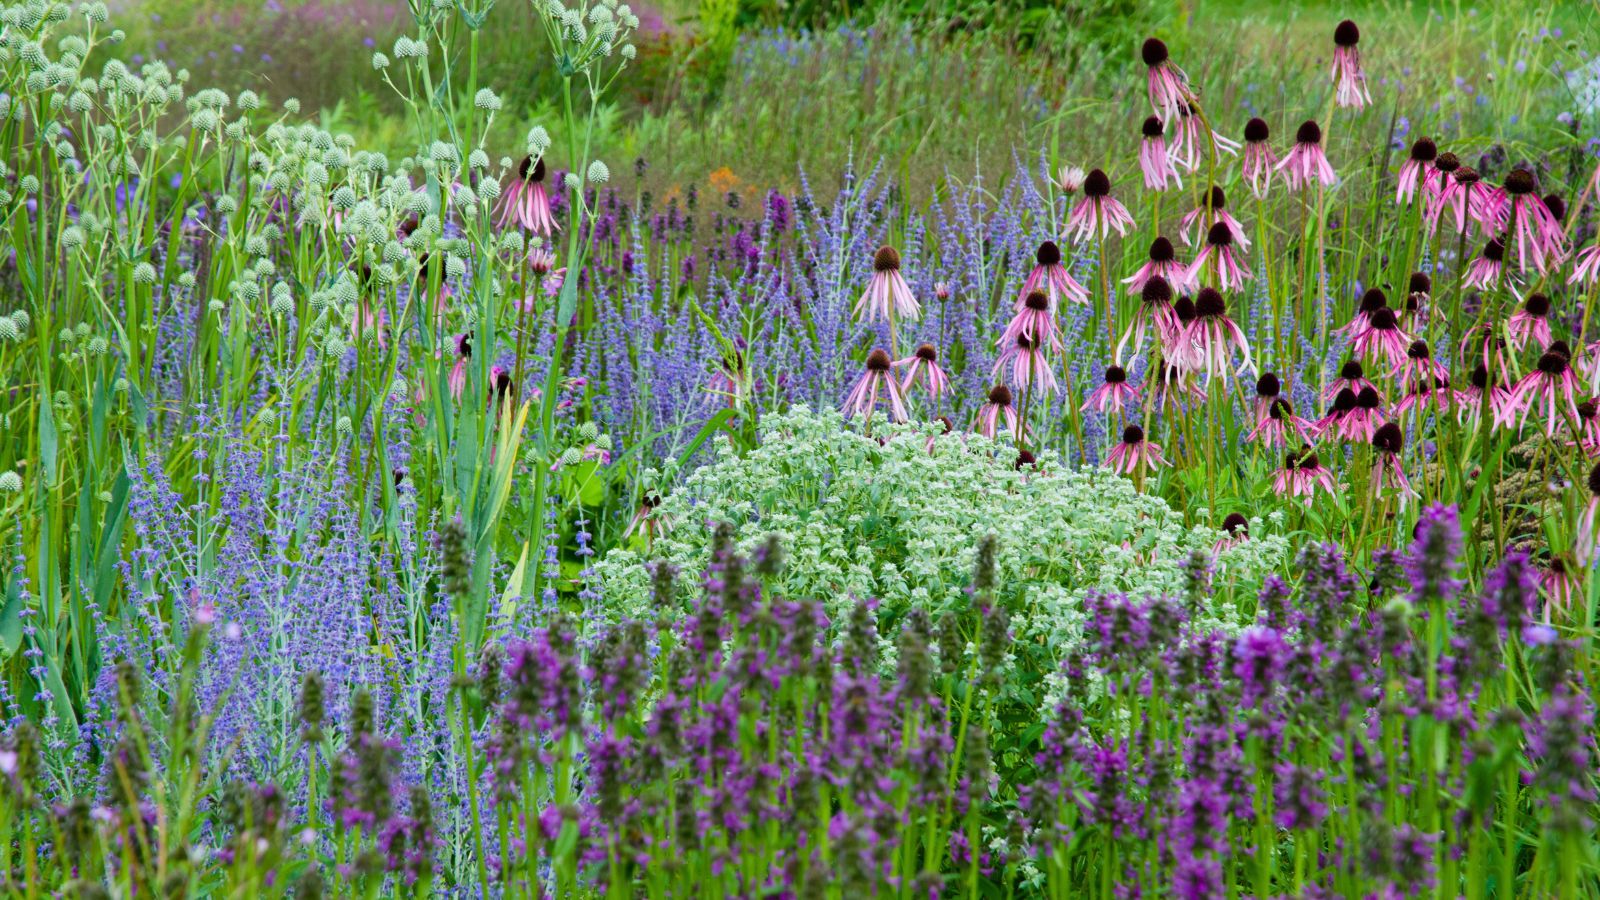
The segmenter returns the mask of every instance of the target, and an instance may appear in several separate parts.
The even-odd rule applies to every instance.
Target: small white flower
[[[14,471],[7,471],[0,474],[0,493],[17,493],[21,491],[23,485],[21,477]]]
[[[587,177],[589,181],[598,184],[602,184],[608,182],[610,178],[609,168],[601,160],[595,160],[589,164],[587,171]]]

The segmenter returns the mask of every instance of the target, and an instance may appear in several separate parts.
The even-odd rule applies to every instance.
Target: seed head
[[[1159,138],[1163,136],[1164,132],[1164,127],[1160,118],[1151,114],[1142,122],[1141,131],[1144,138]]]
[[[1359,42],[1360,32],[1358,26],[1352,21],[1347,19],[1340,22],[1335,28],[1334,37],[1336,45],[1346,48],[1356,47]]]
[[[1431,294],[1431,277],[1427,274],[1423,272],[1414,272],[1410,277],[1408,287],[1409,293],[1415,294],[1419,293],[1424,294]]]
[[[1407,349],[1407,354],[1408,358],[1420,360],[1425,360],[1431,358],[1431,352],[1429,346],[1424,340],[1419,339],[1413,341]]]
[[[1429,138],[1423,137],[1413,142],[1410,152],[1412,160],[1422,163],[1434,162],[1438,155],[1438,151],[1435,142]]]
[[[1459,159],[1453,152],[1446,151],[1439,154],[1434,163],[1435,168],[1441,172],[1448,174],[1452,173],[1458,170],[1461,166]]]
[[[1221,317],[1226,315],[1227,311],[1226,301],[1216,289],[1208,287],[1200,289],[1195,302],[1197,317]]]
[[[892,363],[889,354],[881,348],[875,348],[869,355],[866,362],[866,367],[869,372],[882,373],[889,371]]]
[[[1054,241],[1046,240],[1041,243],[1036,252],[1036,263],[1041,266],[1052,266],[1061,264],[1062,257],[1059,247]]]
[[[1313,120],[1305,120],[1296,131],[1296,142],[1302,144],[1320,144],[1322,133],[1319,125]]]
[[[1038,311],[1045,311],[1049,309],[1049,298],[1044,292],[1035,290],[1029,293],[1024,300],[1024,304],[1027,309]]]
[[[1131,424],[1124,428],[1122,436],[1123,443],[1130,445],[1136,445],[1140,443],[1144,440],[1144,431],[1139,425]]]
[[[1149,257],[1152,262],[1163,263],[1173,261],[1176,257],[1175,249],[1170,240],[1164,237],[1157,237],[1152,242],[1149,252]]]
[[[1183,294],[1173,303],[1173,310],[1180,323],[1187,323],[1193,321],[1198,315],[1195,303],[1189,296]]]
[[[1281,383],[1276,373],[1266,372],[1261,374],[1256,383],[1256,392],[1258,397],[1277,397],[1281,391]]]
[[[1248,537],[1249,532],[1248,521],[1245,516],[1239,513],[1231,513],[1224,519],[1222,527],[1223,532],[1238,537]]]
[[[1145,284],[1141,291],[1141,297],[1144,303],[1152,303],[1163,304],[1172,301],[1172,290],[1166,279],[1160,276],[1152,276]]]
[[[1378,309],[1370,315],[1369,322],[1372,328],[1382,331],[1398,329],[1398,320],[1394,311],[1390,308],[1385,306]]]
[[[1541,355],[1536,366],[1541,372],[1551,376],[1559,376],[1565,373],[1569,367],[1569,357],[1559,352],[1551,350]]]
[[[1567,210],[1565,202],[1558,194],[1552,193],[1543,196],[1543,202],[1553,218],[1559,221],[1564,220]]]
[[[1126,383],[1127,378],[1125,370],[1121,366],[1111,365],[1105,371],[1104,381],[1108,384],[1121,384]]]
[[[1541,318],[1547,316],[1550,311],[1551,305],[1549,297],[1541,292],[1534,292],[1528,296],[1524,302],[1524,311],[1529,315]]]
[[[1361,389],[1356,398],[1358,407],[1367,410],[1376,410],[1380,405],[1380,399],[1375,388],[1369,386]]]
[[[1514,170],[1507,175],[1503,185],[1506,192],[1514,196],[1523,196],[1533,193],[1537,188],[1537,182],[1533,174],[1527,170],[1519,168]]]
[[[1376,430],[1372,439],[1372,444],[1375,449],[1381,452],[1396,454],[1400,453],[1403,447],[1403,433],[1397,423],[1389,422],[1381,426]]]
[[[878,272],[898,271],[901,264],[900,256],[896,250],[886,245],[879,248],[874,257],[873,262],[874,270]]]
[[[1090,171],[1084,180],[1084,192],[1087,197],[1096,198],[1109,196],[1111,184],[1108,176],[1099,167]]]
[[[988,402],[997,406],[1009,406],[1013,401],[1012,392],[1004,385],[997,385],[990,390],[988,397]]]
[[[1207,243],[1213,246],[1225,248],[1233,245],[1233,236],[1231,228],[1226,224],[1220,221],[1213,224],[1207,231]]]
[[[1247,123],[1244,130],[1245,141],[1252,143],[1259,143],[1267,141],[1270,136],[1270,130],[1268,124],[1262,119],[1258,117],[1252,117]]]
[[[1141,49],[1141,55],[1144,62],[1148,67],[1155,67],[1169,60],[1169,51],[1167,45],[1159,39],[1152,37],[1145,40]]]
[[[938,352],[934,345],[927,343],[923,343],[918,346],[915,352],[915,357],[927,362],[934,363],[938,362]]]

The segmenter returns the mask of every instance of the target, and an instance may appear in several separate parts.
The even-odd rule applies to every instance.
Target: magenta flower
[[[1549,345],[1553,338],[1548,318],[1551,306],[1550,298],[1542,292],[1533,292],[1525,299],[1521,308],[1508,319],[1506,327],[1507,343],[1514,352],[1520,352],[1530,340],[1536,348]]]
[[[1480,326],[1469,329],[1462,338],[1458,346],[1458,353],[1463,363],[1477,356],[1480,365],[1488,366],[1492,357],[1497,369],[1504,371],[1506,367],[1504,353],[1505,343],[1494,323],[1485,323]]]
[[[1279,162],[1269,144],[1270,130],[1268,124],[1260,117],[1253,117],[1247,123],[1244,130],[1245,141],[1242,162],[1242,175],[1256,197],[1265,198]]]
[[[1308,186],[1314,181],[1319,181],[1326,186],[1331,186],[1338,179],[1328,161],[1321,145],[1322,133],[1319,125],[1313,120],[1306,120],[1296,131],[1296,142],[1291,150],[1276,166],[1275,170],[1281,172],[1290,190],[1299,190]]]
[[[1134,221],[1124,206],[1110,196],[1111,183],[1107,175],[1099,168],[1090,171],[1083,184],[1084,197],[1071,212],[1066,229],[1068,234],[1074,234],[1079,241],[1086,241],[1095,237],[1104,240],[1113,228],[1121,236],[1134,226]]]
[[[1583,565],[1592,565],[1596,557],[1597,527],[1600,523],[1600,462],[1591,468],[1587,481],[1590,498],[1577,523],[1577,534],[1575,540],[1575,555]]]
[[[1130,424],[1123,429],[1122,440],[1111,449],[1106,459],[1106,465],[1114,471],[1127,475],[1132,475],[1145,470],[1170,465],[1162,456],[1160,446],[1145,439],[1145,433],[1139,425]]]
[[[1397,179],[1396,204],[1411,203],[1416,197],[1420,185],[1438,155],[1437,146],[1430,138],[1422,137],[1413,142],[1408,159],[1401,165]]]
[[[1377,310],[1387,307],[1387,296],[1380,288],[1373,287],[1366,290],[1358,304],[1356,313],[1348,324],[1335,330],[1336,334],[1346,335],[1353,340],[1358,339],[1371,328],[1371,317]]]
[[[1235,349],[1243,354],[1243,360],[1238,368],[1241,372],[1252,365],[1249,345],[1241,328],[1228,317],[1226,302],[1220,292],[1210,288],[1204,288],[1199,293],[1195,302],[1196,318],[1185,327],[1184,338],[1190,348],[1189,367],[1207,375],[1223,375],[1228,371]]]
[[[1353,359],[1347,361],[1343,364],[1337,377],[1331,381],[1325,390],[1322,398],[1324,402],[1334,399],[1341,391],[1348,390],[1354,395],[1363,389],[1369,387],[1374,387],[1372,383],[1364,377],[1364,369],[1359,361]]]
[[[1001,423],[1007,431],[1012,435],[1013,439],[1020,442],[1022,438],[1019,419],[1015,408],[1011,391],[1003,384],[991,388],[986,401],[978,410],[973,430],[991,439],[996,439]]]
[[[901,262],[898,252],[889,246],[882,246],[875,254],[873,260],[873,271],[868,287],[854,307],[854,315],[868,323],[872,323],[880,320],[893,322],[896,316],[908,320],[916,320],[920,314],[920,307],[909,286],[899,271]]]
[[[512,223],[537,234],[549,237],[559,228],[552,215],[551,204],[544,187],[546,167],[542,158],[535,160],[530,156],[525,158],[519,166],[518,177],[503,191],[498,225],[501,229]]]
[[[1127,380],[1127,373],[1121,366],[1111,365],[1106,368],[1102,385],[1091,393],[1080,409],[1086,412],[1092,410],[1102,413],[1120,412],[1126,407],[1131,406],[1136,407],[1139,402],[1139,393]]]
[[[1515,169],[1505,178],[1504,191],[1509,203],[1509,213],[1518,261],[1518,269],[1528,271],[1530,258],[1534,269],[1542,275],[1546,273],[1549,267],[1563,256],[1565,251],[1565,234],[1560,224],[1541,197],[1537,193],[1537,182],[1533,174],[1525,169]]]
[[[1399,366],[1398,375],[1401,384],[1423,387],[1433,385],[1442,379],[1448,382],[1448,371],[1443,365],[1431,357],[1431,349],[1425,340],[1412,340],[1405,352],[1405,361]]]
[[[1281,496],[1303,499],[1305,506],[1310,506],[1319,488],[1331,496],[1337,495],[1337,486],[1330,471],[1321,465],[1319,457],[1310,446],[1303,446],[1299,451],[1286,454],[1284,466],[1274,478],[1274,491]]]
[[[1027,335],[1019,333],[1003,348],[994,365],[991,378],[997,378],[1003,370],[1009,367],[1011,384],[1015,390],[1027,391],[1035,389],[1052,394],[1056,388],[1056,382],[1040,341]]]
[[[1179,109],[1193,99],[1194,95],[1189,86],[1187,75],[1172,62],[1166,43],[1152,36],[1143,42],[1141,56],[1148,69],[1147,83],[1149,99],[1153,113],[1167,123],[1177,120]]]
[[[1579,433],[1574,441],[1569,441],[1567,445],[1581,448],[1582,452],[1589,457],[1600,455],[1600,398],[1590,398],[1578,404],[1577,408]]]
[[[1416,383],[1405,393],[1401,396],[1394,409],[1394,413],[1397,418],[1402,417],[1413,408],[1420,410],[1431,408],[1441,416],[1454,406],[1463,402],[1459,392],[1452,389],[1449,376],[1441,376],[1429,381]]]
[[[752,380],[747,370],[743,354],[735,349],[730,359],[725,357],[719,360],[706,388],[708,392],[723,398],[727,408],[735,408],[747,398],[752,388]]]
[[[1222,537],[1214,544],[1213,553],[1218,554],[1247,542],[1249,538],[1249,524],[1247,518],[1240,513],[1234,512],[1225,517],[1221,527]]]
[[[1473,168],[1457,165],[1439,192],[1434,196],[1425,216],[1431,232],[1435,232],[1447,211],[1454,220],[1456,232],[1463,233],[1468,231],[1469,221],[1477,224],[1482,235],[1496,234],[1501,217],[1500,203],[1494,191],[1482,181],[1481,177]],[[1442,154],[1435,167],[1441,170],[1446,157],[1455,158],[1450,154]]]
[[[1568,622],[1574,605],[1582,601],[1582,582],[1574,575],[1563,558],[1558,555],[1552,558],[1540,577],[1540,586],[1546,596],[1543,617],[1546,624],[1554,622]]]
[[[1209,262],[1218,284],[1222,290],[1235,291],[1242,289],[1246,280],[1253,279],[1253,274],[1243,261],[1242,251],[1235,249],[1235,237],[1233,229],[1224,221],[1219,221],[1209,227],[1206,236],[1206,243],[1188,269],[1187,276],[1191,283],[1198,284],[1203,281],[1202,276]]]
[[[1568,284],[1588,283],[1592,284],[1600,280],[1600,239],[1576,254],[1573,271],[1567,281]]]
[[[1131,340],[1133,345],[1131,353],[1137,355],[1143,347],[1147,331],[1153,330],[1159,343],[1166,348],[1177,342],[1181,327],[1172,300],[1172,290],[1166,279],[1159,275],[1152,275],[1145,282],[1141,291],[1141,303],[1136,309],[1127,329],[1117,345],[1114,356],[1119,363],[1124,357],[1124,351]]]
[[[905,368],[905,373],[901,385],[902,392],[909,392],[914,384],[922,383],[931,397],[938,398],[949,388],[949,377],[939,366],[937,349],[931,343],[923,343],[917,347],[912,356],[892,363],[895,368]]]
[[[1253,407],[1258,427],[1268,415],[1275,401],[1280,397],[1282,388],[1280,380],[1276,374],[1271,372],[1261,373],[1257,379],[1255,387],[1256,394]]]
[[[1089,298],[1088,290],[1074,279],[1064,264],[1060,249],[1054,241],[1045,240],[1036,251],[1036,264],[1026,279],[1018,294],[1017,307],[1019,311],[1029,294],[1035,291],[1044,291],[1050,300],[1050,312],[1054,313],[1062,300],[1087,305]]]
[[[1520,427],[1535,410],[1541,412],[1546,424],[1545,433],[1547,437],[1553,436],[1557,426],[1577,417],[1576,392],[1578,388],[1578,379],[1571,367],[1568,355],[1553,347],[1541,355],[1534,370],[1523,377],[1512,390],[1509,400],[1503,407],[1502,421],[1509,425],[1514,421]]]
[[[1354,351],[1369,362],[1380,362],[1392,367],[1400,366],[1406,360],[1406,354],[1412,338],[1400,329],[1397,317],[1392,309],[1385,306],[1377,309],[1369,316],[1369,327],[1356,338],[1353,345]]]
[[[1059,327],[1053,314],[1052,304],[1044,292],[1034,289],[1021,300],[1014,315],[996,343],[997,348],[1014,344],[1019,337],[1027,337],[1057,351],[1062,349]]]
[[[1235,243],[1244,249],[1249,249],[1250,241],[1243,227],[1226,209],[1226,196],[1222,188],[1214,186],[1209,190],[1209,210],[1206,203],[1198,204],[1180,220],[1179,227],[1180,237],[1186,246],[1192,246],[1196,224],[1206,230],[1219,223],[1225,225],[1229,230]]]
[[[1366,79],[1361,65],[1358,45],[1360,37],[1359,29],[1353,21],[1347,19],[1337,24],[1334,35],[1335,47],[1332,64],[1331,76],[1336,86],[1336,102],[1339,107],[1359,109],[1371,103],[1371,99],[1366,87]]]
[[[1188,280],[1187,266],[1176,259],[1175,248],[1167,238],[1159,236],[1153,240],[1150,248],[1148,261],[1143,265],[1130,277],[1123,279],[1123,283],[1129,285],[1128,292],[1131,296],[1141,294],[1145,286],[1152,278],[1159,277],[1165,280],[1172,289],[1179,291],[1189,290],[1192,286]]]
[[[1279,397],[1272,400],[1265,415],[1260,417],[1256,426],[1246,438],[1246,442],[1259,442],[1271,449],[1303,444],[1309,440],[1313,427],[1311,423],[1295,414],[1290,400]]]
[[[1173,182],[1177,187],[1182,187],[1182,180],[1173,159],[1169,155],[1164,136],[1164,127],[1161,119],[1153,115],[1146,118],[1142,126],[1142,137],[1139,153],[1139,161],[1146,188],[1150,190],[1163,191]]]
[[[1470,264],[1464,282],[1466,286],[1487,289],[1497,286],[1503,267],[1504,246],[1499,238],[1491,238],[1484,247],[1481,255]]]
[[[1488,368],[1480,362],[1473,370],[1470,376],[1467,388],[1459,392],[1457,399],[1458,422],[1476,418],[1480,410],[1484,391],[1488,386]],[[1494,423],[1499,426],[1506,424],[1504,417],[1511,405],[1512,389],[1504,382],[1503,377],[1489,391],[1489,410]],[[1504,373],[1504,368],[1500,367],[1497,371]]]
[[[844,414],[848,417],[859,416],[868,421],[876,409],[881,392],[888,399],[891,421],[900,422],[908,421],[909,417],[903,391],[890,374],[892,364],[888,352],[876,347],[868,356],[863,373],[844,400]]]
[[[1392,422],[1382,425],[1372,436],[1371,443],[1377,456],[1371,481],[1373,496],[1380,499],[1386,492],[1398,493],[1400,510],[1404,510],[1410,500],[1419,498],[1419,494],[1413,489],[1405,474],[1401,457],[1404,440],[1403,432],[1398,424]]]

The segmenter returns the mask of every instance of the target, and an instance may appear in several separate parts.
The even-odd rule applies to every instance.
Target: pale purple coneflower
[[[1503,374],[1493,387],[1489,388],[1488,368],[1480,361],[1469,375],[1468,386],[1457,394],[1457,409],[1458,423],[1478,415],[1485,389],[1489,389],[1489,408],[1493,424],[1498,427],[1505,426],[1504,416],[1511,403],[1512,389],[1504,380],[1505,369],[1501,367],[1496,370]]]
[[[1574,606],[1580,601],[1582,594],[1582,582],[1569,568],[1565,560],[1557,554],[1551,558],[1547,567],[1541,571],[1540,586],[1546,596],[1543,614],[1545,624],[1567,621]]]
[[[1206,202],[1199,203],[1180,220],[1179,227],[1180,238],[1186,246],[1192,246],[1196,227],[1207,230],[1216,224],[1224,224],[1232,234],[1234,242],[1244,249],[1248,249],[1251,243],[1242,225],[1229,212],[1226,207],[1226,195],[1221,187],[1213,186],[1209,192],[1209,210]]]
[[[1069,196],[1076,194],[1083,187],[1086,177],[1085,171],[1082,167],[1071,165],[1064,165],[1059,168],[1055,182],[1056,186],[1065,194]]]
[[[1087,304],[1089,300],[1089,291],[1074,279],[1065,265],[1059,246],[1053,241],[1046,240],[1041,243],[1035,253],[1036,264],[1025,280],[1017,298],[1016,306],[1019,312],[1028,296],[1033,291],[1044,291],[1050,302],[1050,312],[1055,313],[1062,299],[1079,304]]]
[[[1222,536],[1215,542],[1213,549],[1214,555],[1245,543],[1249,540],[1249,524],[1247,518],[1242,514],[1235,512],[1225,517],[1221,527]]]
[[[991,379],[998,378],[1003,370],[1009,369],[1011,385],[1015,390],[1026,391],[1035,390],[1052,394],[1056,388],[1056,380],[1046,355],[1042,348],[1042,341],[1019,332],[1013,340],[1004,346],[995,362],[991,375]]]
[[[725,357],[719,360],[708,382],[707,391],[722,398],[728,408],[735,408],[748,397],[752,388],[752,380],[747,370],[742,352],[734,350],[731,358]]]
[[[1205,244],[1189,267],[1187,275],[1191,283],[1200,284],[1208,262],[1215,275],[1221,290],[1234,291],[1241,289],[1246,281],[1253,278],[1253,273],[1244,263],[1242,250],[1236,248],[1234,231],[1226,222],[1218,221],[1207,229]]]
[[[1099,168],[1090,171],[1083,183],[1084,198],[1072,209],[1066,228],[1067,233],[1075,235],[1080,242],[1097,237],[1103,241],[1113,228],[1122,237],[1135,223],[1124,206],[1110,195],[1111,183],[1108,176]]]
[[[952,433],[954,429],[952,420],[945,416],[941,416],[935,421],[942,427],[939,431],[928,435],[926,443],[926,452],[932,455],[937,445],[938,438]]]
[[[459,399],[464,389],[467,378],[467,364],[472,355],[472,336],[470,332],[456,334],[454,344],[456,354],[454,363],[448,378],[448,386],[453,398]]]
[[[1350,359],[1342,365],[1336,378],[1332,379],[1324,391],[1322,401],[1327,402],[1333,400],[1341,391],[1349,390],[1353,395],[1365,388],[1375,386],[1364,376],[1364,368],[1358,360]]]
[[[1432,200],[1426,214],[1430,232],[1435,232],[1447,211],[1454,222],[1457,233],[1468,233],[1470,223],[1476,223],[1481,234],[1491,236],[1497,233],[1501,218],[1500,203],[1495,193],[1482,179],[1477,171],[1468,166],[1458,166],[1449,177],[1443,188]],[[1441,161],[1450,154],[1441,154]]]
[[[887,245],[878,249],[873,258],[873,272],[868,287],[854,307],[854,315],[870,324],[880,320],[893,322],[895,318],[914,321],[920,315],[920,307],[911,290],[900,271],[901,259],[897,251]]]
[[[1376,429],[1386,422],[1386,418],[1382,410],[1383,400],[1376,388],[1369,386],[1356,393],[1356,407],[1344,415],[1338,426],[1339,435],[1346,440],[1370,440]]]
[[[1400,398],[1395,405],[1394,414],[1398,419],[1414,408],[1420,411],[1431,407],[1437,413],[1441,415],[1447,412],[1454,406],[1462,401],[1458,392],[1453,389],[1448,376],[1441,376],[1426,382],[1419,382],[1412,385]]]
[[[1528,271],[1530,258],[1534,269],[1542,275],[1564,255],[1566,236],[1557,218],[1537,193],[1537,182],[1534,175],[1526,169],[1515,169],[1505,179],[1503,189],[1509,205],[1509,214],[1520,271]]]
[[[1336,430],[1347,415],[1355,409],[1356,403],[1356,391],[1349,388],[1342,388],[1337,393],[1323,416],[1310,424],[1311,431],[1317,436],[1324,436]]]
[[[1410,483],[1405,474],[1401,455],[1404,443],[1403,431],[1397,423],[1389,422],[1378,428],[1371,438],[1376,457],[1371,483],[1374,498],[1380,498],[1387,492],[1398,493],[1400,510],[1404,510],[1410,501],[1420,496]]]
[[[1147,261],[1130,277],[1123,279],[1123,283],[1128,285],[1128,294],[1133,295],[1141,294],[1148,281],[1155,277],[1163,278],[1173,290],[1180,291],[1190,290],[1192,286],[1188,280],[1187,265],[1177,260],[1174,246],[1166,237],[1158,236],[1151,243]]]
[[[1286,453],[1283,467],[1274,477],[1274,491],[1281,496],[1292,498],[1301,498],[1306,506],[1310,506],[1319,487],[1331,496],[1337,495],[1337,486],[1330,471],[1321,465],[1319,455],[1309,446],[1302,446],[1300,450]]]
[[[1005,430],[1011,434],[1014,440],[1021,442],[1020,420],[1013,404],[1013,397],[1009,388],[1002,384],[994,386],[988,393],[987,400],[978,410],[973,429],[991,440],[996,439],[1002,422]]]
[[[1338,179],[1321,146],[1322,134],[1320,126],[1313,120],[1306,120],[1297,129],[1296,142],[1289,152],[1276,166],[1276,170],[1282,172],[1286,184],[1290,190],[1298,190],[1310,186],[1315,180],[1329,187]]]
[[[1424,208],[1425,217],[1431,221],[1430,230],[1436,227],[1436,216],[1435,203],[1449,188],[1455,172],[1461,168],[1461,162],[1454,152],[1444,151],[1437,154],[1431,169],[1425,170],[1419,177],[1426,200]]]
[[[1285,398],[1277,397],[1272,400],[1265,415],[1259,418],[1255,427],[1246,438],[1247,443],[1261,443],[1268,448],[1280,448],[1304,443],[1310,439],[1313,428],[1311,423],[1295,414],[1292,403]]]
[[[1152,111],[1165,122],[1175,121],[1179,110],[1193,98],[1187,75],[1171,60],[1168,45],[1156,38],[1152,37],[1145,40],[1141,49],[1141,56],[1148,70],[1147,81],[1149,99]]]
[[[1136,356],[1142,348],[1148,331],[1154,330],[1156,342],[1169,349],[1177,341],[1181,326],[1174,308],[1172,287],[1162,275],[1152,275],[1144,283],[1140,293],[1141,301],[1115,350],[1114,357],[1120,363],[1124,358],[1123,353],[1128,344],[1132,342],[1132,354]]]
[[[890,373],[892,362],[887,351],[876,347],[868,356],[864,371],[844,400],[844,413],[846,417],[859,416],[869,421],[877,407],[880,393],[888,399],[891,421],[904,422],[910,420],[903,392]]]
[[[1085,412],[1093,410],[1102,413],[1120,412],[1126,407],[1136,407],[1140,400],[1138,390],[1128,383],[1126,371],[1120,366],[1113,364],[1106,368],[1102,385],[1092,392],[1079,410]]]
[[[1059,326],[1053,313],[1053,306],[1048,296],[1041,290],[1031,290],[1020,300],[1016,312],[995,344],[1002,348],[1015,342],[1018,337],[1025,336],[1041,343],[1055,351],[1063,350]]]
[[[1374,311],[1368,319],[1369,327],[1354,340],[1353,348],[1356,353],[1370,362],[1382,362],[1391,367],[1397,367],[1403,363],[1412,338],[1401,329],[1396,315],[1393,310],[1386,306]]]
[[[1335,46],[1331,69],[1331,77],[1336,87],[1336,102],[1339,107],[1360,109],[1372,102],[1366,86],[1366,77],[1362,68],[1358,46],[1360,37],[1360,30],[1353,21],[1346,19],[1337,25],[1334,34]]]
[[[1464,281],[1465,286],[1489,289],[1497,285],[1503,269],[1504,246],[1499,238],[1491,238],[1486,244],[1480,256],[1469,265]]]
[[[949,378],[939,365],[938,350],[931,343],[923,343],[917,347],[912,356],[892,363],[895,368],[905,368],[905,373],[901,385],[903,392],[909,392],[914,384],[921,383],[932,398],[939,398],[949,387]]]
[[[1207,393],[1194,377],[1179,366],[1171,365],[1164,359],[1157,362],[1156,377],[1148,383],[1157,409],[1173,413],[1183,413],[1185,399],[1192,404],[1203,404],[1207,398]]]
[[[1254,116],[1247,123],[1244,130],[1245,140],[1242,161],[1242,174],[1256,198],[1266,198],[1279,161],[1269,145],[1270,129],[1265,120]]]
[[[1175,163],[1192,172],[1197,170],[1206,156],[1237,155],[1240,149],[1240,144],[1209,129],[1199,116],[1194,114],[1190,104],[1182,104],[1179,109],[1179,116],[1174,131],[1174,137],[1168,153]]]
[[[1408,290],[1405,306],[1405,315],[1415,327],[1420,327],[1427,319],[1431,304],[1431,278],[1427,273],[1419,271],[1411,274],[1408,281]]]
[[[1282,389],[1281,381],[1274,372],[1265,372],[1258,376],[1255,387],[1255,397],[1253,407],[1255,419],[1258,427],[1268,415],[1275,401],[1280,397]]]
[[[1600,456],[1600,398],[1590,398],[1578,404],[1577,409],[1578,433],[1575,440],[1568,442],[1568,446],[1579,447],[1585,455],[1591,457]]]
[[[1434,141],[1426,137],[1421,137],[1412,143],[1409,157],[1400,167],[1397,178],[1396,204],[1412,203],[1416,197],[1420,183],[1424,179],[1438,155],[1437,147]]]
[[[1522,307],[1507,320],[1506,333],[1508,345],[1514,352],[1520,352],[1530,340],[1536,348],[1548,345],[1553,339],[1548,317],[1551,309],[1549,296],[1541,292],[1532,292],[1523,302]]]
[[[1209,376],[1225,375],[1230,366],[1235,349],[1242,353],[1243,359],[1239,367],[1240,372],[1252,366],[1250,349],[1242,329],[1228,316],[1226,302],[1221,293],[1211,288],[1204,288],[1197,295],[1195,302],[1196,318],[1185,327],[1185,339],[1190,343],[1190,363],[1192,368]]]
[[[1600,462],[1591,468],[1587,481],[1590,498],[1579,518],[1574,543],[1574,552],[1580,563],[1585,566],[1592,565],[1596,561],[1597,527],[1600,523]]]
[[[512,223],[540,235],[549,236],[559,229],[553,217],[550,201],[544,187],[547,170],[543,158],[535,160],[531,156],[525,157],[519,167],[518,175],[503,192],[498,227],[503,228]]]
[[[1535,367],[1516,384],[1503,410],[1502,420],[1508,425],[1514,423],[1519,427],[1526,423],[1527,418],[1536,411],[1541,413],[1545,421],[1545,435],[1551,438],[1558,426],[1577,416],[1576,394],[1579,384],[1568,355],[1553,347],[1541,355]]]
[[[1441,379],[1448,379],[1448,371],[1444,365],[1431,357],[1431,349],[1425,340],[1418,339],[1411,341],[1405,352],[1405,358],[1398,370],[1399,381],[1403,385],[1425,386],[1434,384]]]
[[[1593,283],[1600,280],[1600,239],[1578,252],[1575,257],[1573,270],[1567,281],[1568,284]]]
[[[1382,289],[1374,287],[1366,290],[1358,304],[1356,312],[1349,323],[1335,330],[1334,333],[1347,336],[1353,340],[1358,338],[1371,328],[1371,315],[1378,310],[1387,307],[1387,297]]]
[[[1129,424],[1123,429],[1122,440],[1111,449],[1106,458],[1106,466],[1121,474],[1132,475],[1148,469],[1169,465],[1161,454],[1161,446],[1147,440],[1143,428],[1135,424]]]
[[[1171,362],[1173,370],[1186,372],[1192,369],[1191,360],[1194,350],[1194,342],[1188,331],[1189,326],[1197,320],[1198,314],[1194,300],[1186,295],[1181,295],[1171,304],[1172,320],[1176,327],[1171,333],[1157,332],[1162,341],[1161,349],[1164,357]]]
[[[1506,368],[1505,355],[1505,343],[1494,323],[1486,322],[1481,325],[1469,328],[1463,336],[1458,345],[1458,356],[1464,363],[1474,358],[1478,359],[1479,363],[1487,367],[1492,359],[1497,369],[1502,371]]]
[[[1174,161],[1169,154],[1164,135],[1164,127],[1161,119],[1153,115],[1146,118],[1142,125],[1142,136],[1138,157],[1146,189],[1163,192],[1172,183],[1181,188],[1182,180]]]

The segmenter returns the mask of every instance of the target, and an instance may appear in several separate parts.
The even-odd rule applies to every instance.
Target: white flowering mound
[[[1071,470],[1046,451],[1034,472],[1014,469],[1015,451],[973,434],[938,435],[940,424],[875,426],[870,437],[836,412],[799,410],[763,419],[760,446],[741,458],[724,439],[713,462],[696,471],[656,509],[670,528],[650,545],[611,552],[598,566],[608,617],[642,616],[650,604],[651,561],[664,559],[676,568],[681,597],[694,590],[707,563],[715,524],[729,522],[741,552],[753,552],[770,533],[780,536],[785,561],[775,586],[784,597],[821,599],[834,621],[854,598],[876,598],[891,615],[915,604],[938,618],[945,610],[966,610],[977,547],[985,533],[997,536],[996,583],[1018,640],[1055,652],[1078,637],[1084,594],[1096,589],[1146,596],[1185,592],[1185,563],[1196,549],[1210,558],[1221,534],[1208,526],[1185,527],[1181,516],[1160,499],[1139,494],[1129,480],[1102,469]],[[1251,539],[1215,555],[1213,584],[1199,617],[1226,628],[1239,628],[1234,598],[1253,597],[1263,577],[1285,557],[1286,541],[1251,522]]]

